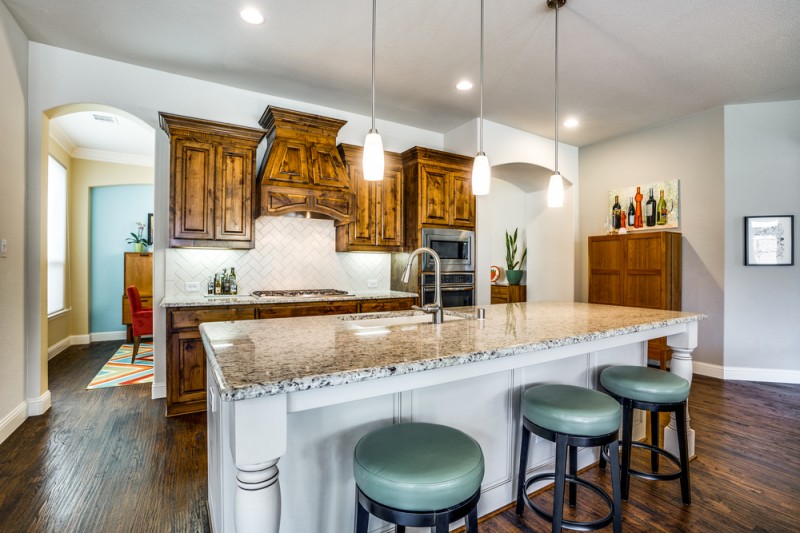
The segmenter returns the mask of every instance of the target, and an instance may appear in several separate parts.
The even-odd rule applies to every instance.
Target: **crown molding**
[[[52,140],[62,148],[66,153],[71,155],[77,147],[70,137],[66,133],[58,124],[59,123],[50,120],[49,129],[49,134]]]
[[[75,148],[70,154],[73,158],[115,163],[150,167],[154,167],[154,156],[120,153],[94,149],[80,148]]]

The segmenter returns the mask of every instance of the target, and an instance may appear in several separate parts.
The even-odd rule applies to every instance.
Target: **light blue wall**
[[[121,186],[96,187],[91,189],[90,238],[90,333],[120,331],[126,329],[121,323],[121,300],[124,290],[123,284],[124,252],[133,251],[132,245],[125,242],[125,238],[132,232],[136,233],[136,222],[147,224],[147,214],[153,212],[154,190],[153,185],[125,185]]]

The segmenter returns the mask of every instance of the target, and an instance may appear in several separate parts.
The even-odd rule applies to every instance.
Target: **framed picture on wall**
[[[147,225],[148,245],[152,246],[154,241],[154,232],[153,224],[154,214],[152,213],[148,213],[147,221]]]
[[[753,216],[744,218],[745,266],[781,266],[794,264],[793,237],[794,216],[789,214],[784,216]]]

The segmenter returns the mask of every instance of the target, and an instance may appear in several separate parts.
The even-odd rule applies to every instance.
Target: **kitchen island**
[[[427,317],[405,312],[208,323],[199,326],[207,355],[209,511],[214,532],[285,531],[351,531],[354,505],[352,451],[360,436],[383,425],[414,420],[448,424],[468,433],[480,443],[487,461],[479,512],[485,514],[512,502],[520,427],[519,398],[526,387],[553,381],[595,388],[599,371],[611,364],[646,364],[648,339],[666,336],[673,351],[672,372],[691,380],[691,353],[697,344],[697,324],[701,314],[563,302],[498,304],[487,307],[485,320],[475,320],[476,308],[446,310],[444,323],[432,325]],[[537,440],[531,445],[530,472],[548,468],[553,456],[551,445]],[[592,450],[582,450],[578,460],[581,467],[595,460]],[[674,440],[674,423],[666,430],[668,443]]]

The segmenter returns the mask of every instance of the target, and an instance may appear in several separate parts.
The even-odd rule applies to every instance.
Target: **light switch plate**
[[[200,283],[198,282],[186,282],[185,284],[185,288],[187,292],[199,292],[200,290]]]
[[[370,288],[377,288],[377,280],[373,279],[368,279],[367,282],[367,287]]]

